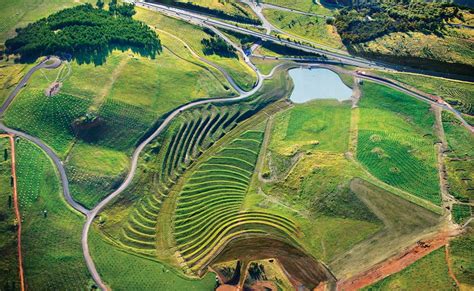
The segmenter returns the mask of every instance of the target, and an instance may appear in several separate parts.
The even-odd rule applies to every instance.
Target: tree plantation
[[[114,48],[129,48],[144,55],[153,57],[161,51],[161,45],[156,33],[145,24],[130,17],[134,14],[133,5],[127,4],[120,6],[115,6],[109,11],[93,7],[90,3],[63,10],[17,30],[18,35],[5,42],[6,54],[21,54],[21,60],[26,61],[33,60],[43,55],[67,53],[78,59],[86,61],[95,60],[97,55],[102,55]]]

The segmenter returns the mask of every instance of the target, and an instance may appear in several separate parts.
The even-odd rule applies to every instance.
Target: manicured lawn
[[[429,105],[389,88],[371,83],[364,83],[362,99],[359,103],[360,109],[360,117],[357,152],[357,158],[370,173],[387,184],[394,186],[439,205],[441,201],[436,163],[435,150],[433,144],[435,140],[432,129],[434,117],[430,110]]]
[[[105,283],[114,290],[208,290],[212,290],[215,286],[215,278],[211,273],[200,280],[192,280],[184,278],[182,275],[177,275],[176,271],[172,270],[159,262],[142,257],[125,252],[106,242],[96,230],[92,228],[89,235],[89,242],[91,253],[97,268]]]
[[[272,9],[265,9],[263,12],[268,21],[278,28],[284,31],[312,42],[338,49],[343,49],[345,48],[334,26],[326,24],[326,19],[321,17],[317,17],[298,14],[290,12]]]
[[[455,283],[449,275],[445,257],[445,252],[444,248],[440,248],[421,259],[405,269],[382,280],[370,286],[363,289],[364,290],[457,290]]]

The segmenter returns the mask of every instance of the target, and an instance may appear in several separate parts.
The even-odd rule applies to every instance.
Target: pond
[[[295,103],[302,103],[316,99],[336,99],[340,101],[349,100],[352,94],[352,89],[345,85],[337,74],[330,70],[321,68],[306,69],[306,68],[289,69],[289,74],[294,83],[294,89],[290,97],[290,100]]]

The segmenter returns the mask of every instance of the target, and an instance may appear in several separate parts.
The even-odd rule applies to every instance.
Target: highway
[[[310,53],[319,54],[338,61],[343,62],[349,65],[383,70],[387,68],[400,69],[398,66],[391,65],[369,60],[363,58],[346,55],[339,53],[316,48],[306,45],[296,43],[267,34],[241,27],[222,21],[203,16],[197,13],[173,7],[160,4],[136,1],[134,5],[156,11],[188,21],[201,26],[207,25],[229,30],[256,37],[266,41],[268,41]]]

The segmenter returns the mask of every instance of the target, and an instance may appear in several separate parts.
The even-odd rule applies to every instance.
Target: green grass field
[[[63,199],[59,184],[59,180],[52,163],[39,148],[25,140],[21,139],[16,143],[18,188],[22,215],[24,217],[22,233],[22,245],[26,283],[29,289],[86,289],[90,283],[89,275],[83,257],[80,241],[83,219],[78,213],[74,213]],[[44,211],[48,212],[45,218]]]
[[[472,35],[472,30],[468,28],[457,28],[447,27],[440,33],[432,33],[428,34],[421,32],[398,32],[389,34],[371,41],[354,45],[350,48],[354,53],[366,56],[375,56],[387,61],[396,62],[405,65],[415,66],[429,69],[433,69],[452,73],[459,72],[469,75],[469,70],[474,64],[474,54],[471,41]],[[451,67],[457,67],[454,71]]]
[[[350,117],[350,111],[351,105],[348,101],[342,103],[336,100],[316,100],[303,104],[297,104],[292,108],[276,116],[275,121],[275,126],[272,131],[272,139],[270,145],[270,149],[280,154],[289,155],[294,154],[296,150],[315,150],[337,152],[344,153],[348,148]]]
[[[440,248],[421,259],[400,272],[392,275],[370,286],[363,289],[364,290],[457,290],[455,283],[448,274],[448,268],[446,263],[445,252],[444,248]]]
[[[466,290],[471,290],[474,286],[474,232],[471,224],[467,228],[465,233],[461,236],[454,239],[450,242],[449,249],[451,264],[454,273],[456,277],[461,284]]]
[[[99,233],[94,227],[89,234],[89,241],[91,253],[97,268],[107,286],[116,290],[178,290],[212,290],[215,285],[215,279],[213,275],[209,274],[200,280],[193,280],[187,279],[161,263],[151,259],[128,253],[107,242]]]
[[[454,204],[452,208],[452,215],[455,222],[459,224],[462,224],[472,217],[472,213],[471,206],[463,204]]]
[[[377,74],[387,77],[414,87],[429,94],[437,95],[441,97],[455,108],[460,111],[474,116],[474,100],[472,97],[474,94],[474,84],[467,82],[435,77],[430,77],[416,74],[404,73],[381,72],[376,71]]]
[[[427,104],[389,88],[366,82],[362,88],[363,94],[360,103],[360,116],[357,151],[357,158],[368,171],[376,177],[386,183],[399,188],[438,205],[441,201],[436,163],[435,150],[433,144],[435,140],[432,129],[434,118]]]
[[[289,12],[272,9],[265,9],[263,11],[265,18],[267,18],[269,22],[285,32],[312,42],[333,48],[340,49],[345,49],[345,48],[334,26],[326,24],[325,18],[308,16]]]
[[[333,11],[324,7],[324,6],[317,4],[313,1],[301,0],[267,0],[262,2],[266,3],[271,4],[292,9],[299,10],[299,11],[315,13],[316,14],[327,15],[329,16],[333,14]]]
[[[239,86],[243,89],[248,90],[253,87],[253,86],[256,81],[256,76],[252,69],[247,66],[240,55],[239,59],[233,58],[226,58],[215,55],[205,56],[202,51],[203,47],[201,40],[205,38],[210,38],[210,35],[205,32],[200,28],[183,21],[172,18],[153,12],[143,9],[137,8],[137,14],[135,18],[155,27],[169,32],[182,39],[198,54],[219,65],[229,72],[229,73]]]
[[[103,66],[96,66],[74,62],[56,70],[41,70],[34,75],[28,85],[16,98],[7,112],[5,118],[6,123],[40,138],[55,150],[60,157],[67,160],[67,166],[72,178],[71,185],[73,196],[86,206],[91,207],[118,185],[125,168],[123,164],[125,156],[131,153],[137,142],[159,117],[182,104],[200,98],[233,96],[234,92],[220,74],[192,58],[187,50],[183,48],[177,40],[165,35],[162,39],[167,48],[154,60],[134,55],[129,51],[112,53]],[[77,139],[73,126],[74,121],[89,112],[93,112],[100,117],[102,124],[84,138]],[[46,97],[43,92],[58,75],[65,76],[61,92],[53,97]],[[93,169],[101,162],[99,158],[122,160],[121,164],[111,171],[99,172]],[[81,164],[74,156],[88,156]],[[29,119],[22,118],[27,115],[31,115]],[[142,74],[134,74],[137,69]],[[91,157],[91,151],[97,152]]]
[[[452,195],[461,201],[466,202],[472,201],[474,198],[473,182],[474,176],[474,166],[472,162],[474,156],[474,152],[472,145],[474,142],[474,137],[469,131],[459,124],[452,114],[444,112],[442,117],[445,133],[449,148],[449,151],[445,160],[448,177],[449,191]]]
[[[17,236],[17,231],[15,214],[14,210],[11,181],[11,152],[8,138],[0,138],[0,151],[2,154],[0,161],[0,212],[0,252],[2,255],[2,260],[0,260],[0,272],[3,274],[0,277],[0,285],[5,289],[11,288],[13,290],[19,288],[20,284],[18,269]]]

